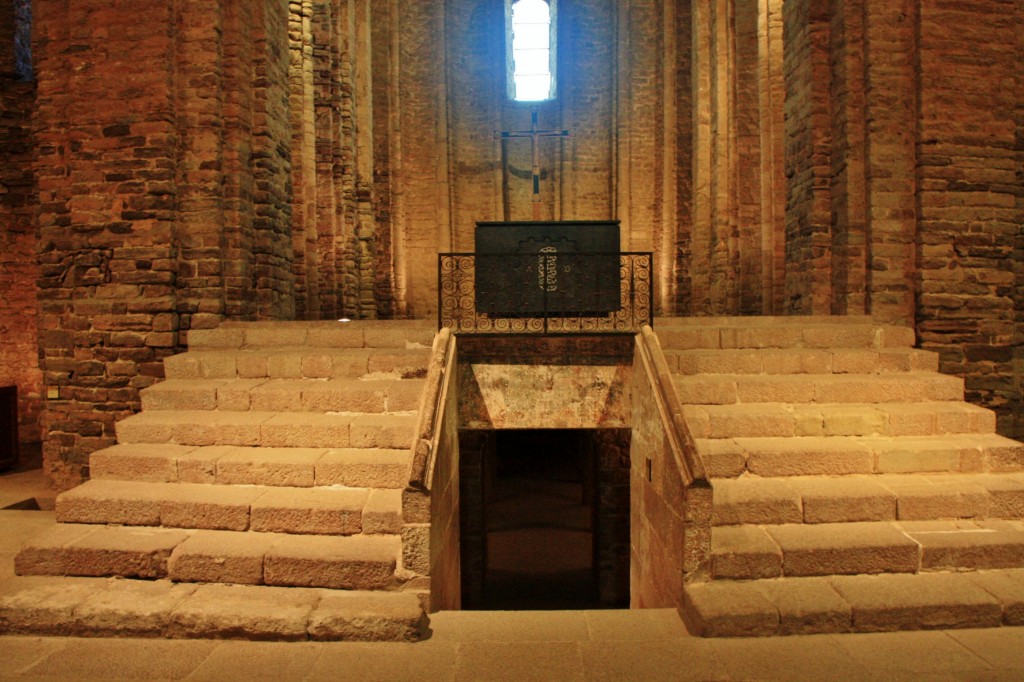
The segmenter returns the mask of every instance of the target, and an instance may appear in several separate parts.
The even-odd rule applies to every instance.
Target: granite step
[[[969,433],[960,435],[916,436],[823,436],[697,439],[696,446],[712,478],[735,477],[748,473],[763,477],[813,475],[830,475],[947,472],[1007,472],[1024,471],[1024,444],[993,433]]]
[[[385,414],[327,414],[302,412],[178,410],[142,412],[119,421],[116,426],[118,443],[163,443],[202,446],[226,445],[241,446],[320,448],[374,448],[403,449],[411,447],[416,421],[416,412]]]
[[[417,641],[425,636],[427,617],[415,592],[343,591],[314,588],[287,588],[270,586],[178,583],[167,580],[133,580],[69,577],[25,577],[6,580],[0,592],[0,632],[16,635],[47,635],[51,636],[240,639],[268,641]]]
[[[94,480],[144,481],[158,483],[189,483],[302,487],[325,486],[342,486],[358,488],[403,489],[408,485],[412,462],[411,450],[405,449],[359,448],[294,448],[222,446],[195,446],[168,444],[120,444],[90,454],[90,476]]]
[[[837,325],[836,318],[792,317],[767,317],[754,322],[754,318],[658,318],[656,332],[662,347],[666,350],[720,349],[865,348],[881,349],[911,347],[915,345],[916,337],[912,328],[873,323],[865,318],[847,319]]]
[[[764,478],[753,476],[713,480],[714,502],[713,524],[719,526],[747,524],[808,524],[871,521],[908,521],[950,519],[1024,519],[1024,473],[1008,474],[951,474],[855,475],[836,477],[805,476],[784,478]]]
[[[693,630],[703,636],[760,636],[988,627],[1024,625],[1024,569],[1014,569],[913,575],[895,574],[768,579],[741,582],[721,581],[688,584],[685,588],[683,615]]]
[[[1024,527],[1020,522],[1003,520],[906,521],[724,526],[714,528],[712,535],[712,574],[716,579],[747,580],[775,577],[795,577],[895,573],[916,573],[941,570],[973,570],[1014,568],[1024,565]]]
[[[371,413],[405,412],[418,410],[425,383],[422,379],[393,380],[335,379],[312,380],[306,379],[169,379],[141,391],[142,410],[194,410]]]
[[[188,331],[187,343],[190,349],[232,349],[236,350],[291,347],[351,348],[430,349],[437,327],[431,321],[417,320],[359,321],[351,322],[325,321],[313,322],[305,321],[223,322],[216,329]]]
[[[320,347],[269,348],[246,350],[214,349],[194,350],[164,359],[165,376],[169,379],[352,379],[365,377],[416,378],[426,376],[430,349],[414,348],[387,348],[383,349]]]
[[[962,378],[930,372],[909,372],[896,375],[869,374],[851,375],[820,374],[776,375],[720,374],[688,376],[676,376],[674,382],[680,398],[686,405],[717,405],[775,403],[835,403],[915,403],[931,401],[963,401],[964,383]]]
[[[800,374],[886,374],[910,372],[938,372],[938,353],[911,348],[871,349],[854,348],[792,349],[723,349],[664,350],[665,357],[671,371],[685,375],[706,374],[771,375]]]
[[[179,582],[214,582],[358,590],[386,590],[401,587],[395,571],[401,566],[401,538],[396,535],[325,536],[85,524],[62,523],[32,539],[15,557],[15,572],[19,575],[140,578],[152,580],[169,579]]]
[[[814,436],[924,436],[973,433],[984,434],[995,432],[995,414],[989,410],[966,403],[953,401],[931,401],[911,403],[818,403],[804,404],[770,403],[721,405],[683,405],[683,415],[694,438],[732,438]]]
[[[297,488],[250,485],[218,485],[187,483],[159,483],[94,479],[58,496],[55,509],[57,522],[84,524],[114,524],[176,528],[328,535],[396,534],[401,532],[402,521],[401,491],[330,487]]]

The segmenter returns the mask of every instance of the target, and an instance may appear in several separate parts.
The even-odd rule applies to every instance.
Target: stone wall
[[[967,399],[998,410],[1000,432],[1024,438],[1020,422],[1022,375],[1019,363],[1014,373],[1014,357],[1020,357],[1021,269],[1022,182],[1021,69],[1020,34],[1024,15],[1021,4],[980,0],[967,5],[921,3],[918,62],[921,80],[917,169],[919,218],[918,331],[921,346],[941,353],[941,370],[966,376]]]
[[[1000,433],[1022,437],[1017,415],[1022,398],[1019,331],[1021,272],[1019,268],[1022,182],[1020,141],[1021,53],[1017,36],[1023,19],[1021,3],[983,2],[964,4],[902,2],[795,0],[785,3],[787,212],[786,259],[788,309],[793,312],[870,314],[880,319],[915,326],[921,346],[941,353],[943,371],[966,377],[967,399],[998,411]]]
[[[38,87],[33,129],[37,140],[35,167],[39,192],[39,346],[46,390],[44,461],[48,472],[62,488],[88,475],[88,453],[115,442],[114,422],[139,408],[138,391],[163,377],[161,359],[182,349],[188,328],[210,328],[226,317],[245,319],[292,316],[289,226],[290,214],[285,9],[278,3],[133,0],[129,2],[44,0],[34,3],[34,53]]]
[[[23,54],[16,50],[15,3],[7,3],[0,11],[0,385],[16,385],[19,393],[19,438],[24,442],[40,440],[39,420],[42,403],[42,377],[39,368],[35,281],[39,275],[35,259],[36,243],[34,217],[37,209],[31,165],[32,153],[31,116],[35,90],[34,82],[24,80]]]
[[[646,344],[655,343],[647,333],[638,338],[633,364],[631,396],[630,485],[630,552],[632,569],[630,579],[630,608],[668,608],[682,606],[683,585],[688,581],[705,579],[711,568],[711,488],[701,471],[695,480],[686,480],[679,443],[666,426],[671,423],[673,413],[680,414],[678,404],[670,406],[665,402],[668,395],[675,396],[675,388],[663,384],[672,380],[666,366],[656,367],[646,349]],[[695,449],[691,441],[688,447],[695,458]]]
[[[17,329],[0,340],[5,365],[33,374],[31,347],[37,344],[46,390],[47,467],[65,483],[84,475],[87,453],[113,441],[113,422],[138,407],[137,391],[161,377],[160,359],[184,347],[189,329],[213,327],[223,319],[430,316],[436,312],[436,252],[472,249],[476,221],[530,218],[530,142],[495,140],[494,131],[528,129],[531,108],[505,96],[504,19],[500,3],[477,0],[310,0],[274,1],[39,0],[34,4],[36,107],[30,129],[24,128],[31,87],[5,75],[2,99],[6,160],[3,187],[5,319]],[[921,343],[942,353],[943,369],[966,376],[970,399],[999,410],[1001,433],[1022,435],[1022,248],[1021,0],[980,0],[968,4],[827,0],[599,1],[559,0],[559,97],[538,107],[541,127],[572,130],[571,139],[541,141],[543,219],[620,219],[623,248],[655,251],[655,299],[659,312],[689,314],[866,313],[917,327]],[[0,64],[14,75],[13,4],[0,17]],[[24,131],[34,136],[38,210],[26,190]],[[14,378],[24,389],[28,434],[43,386],[29,375]],[[22,256],[36,248],[38,265]]]
[[[629,425],[631,337],[607,337],[489,338],[466,338],[460,341],[460,361],[458,366],[459,424],[463,429],[546,428],[570,429],[621,428]]]

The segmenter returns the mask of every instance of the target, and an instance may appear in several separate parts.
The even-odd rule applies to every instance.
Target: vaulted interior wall
[[[528,129],[530,108],[505,99],[502,3],[489,0],[257,0],[35,0],[33,23],[34,83],[3,79],[4,155],[0,305],[10,332],[0,339],[0,377],[24,387],[23,431],[33,438],[40,409],[49,471],[65,484],[87,474],[87,453],[112,442],[114,421],[138,408],[138,390],[161,378],[160,359],[183,348],[189,329],[214,326],[224,319],[432,316],[436,308],[436,252],[471,249],[475,221],[529,218],[530,142],[495,140],[494,131]],[[543,218],[620,219],[623,248],[656,252],[656,305],[666,314],[867,314],[915,326],[923,346],[941,352],[944,369],[966,376],[969,398],[999,410],[1001,433],[1020,435],[1024,357],[1022,101],[1024,0],[981,0],[967,4],[821,0],[559,0],[559,98],[538,108],[542,128],[571,128],[571,139],[541,141]],[[0,43],[11,45],[9,20],[0,12]]]

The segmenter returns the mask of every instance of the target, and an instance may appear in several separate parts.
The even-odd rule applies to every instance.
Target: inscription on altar
[[[476,308],[478,312],[498,316],[583,316],[604,315],[620,309],[619,226],[617,221],[563,221],[559,222],[478,222],[476,234]]]

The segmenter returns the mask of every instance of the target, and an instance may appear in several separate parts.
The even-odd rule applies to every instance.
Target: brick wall
[[[39,273],[35,260],[36,240],[34,229],[34,215],[37,208],[31,169],[32,139],[30,126],[35,84],[21,79],[23,68],[15,49],[15,3],[7,3],[0,11],[0,385],[16,385],[19,393],[19,438],[24,442],[40,440],[39,420],[42,403],[42,379],[37,355],[36,298],[35,282]]]
[[[785,105],[785,165],[787,180],[787,193],[785,231],[785,293],[782,311],[800,314],[826,314],[830,311],[831,291],[831,205],[829,187],[831,168],[830,152],[831,136],[831,119],[829,51],[830,43],[828,4],[825,0],[791,0],[783,4],[786,96]]]
[[[34,4],[34,52],[38,85],[34,130],[37,142],[35,169],[39,190],[39,343],[45,386],[57,396],[47,401],[44,416],[46,470],[62,488],[88,475],[88,453],[114,442],[114,421],[139,409],[138,391],[163,377],[161,359],[182,348],[188,328],[210,328],[224,318],[287,317],[291,315],[290,186],[288,143],[286,12],[280,3],[119,1],[42,0]]]
[[[1020,357],[1021,339],[1014,326],[1020,315],[1020,231],[1024,218],[1021,207],[1021,54],[1020,49],[1021,3],[977,1],[968,5],[923,3],[920,8],[920,37],[918,64],[921,80],[917,174],[919,207],[919,270],[918,331],[920,344],[941,354],[941,370],[966,376],[967,399],[997,409],[1000,432],[1023,436],[1015,409],[1021,401],[1020,365],[1014,373],[1013,356]]]
[[[189,328],[210,328],[224,319],[431,316],[436,308],[436,252],[471,248],[474,222],[530,216],[530,143],[495,141],[492,131],[528,128],[529,107],[505,99],[504,18],[499,4],[480,0],[433,2],[180,0],[39,0],[35,3],[36,107],[33,126],[39,206],[35,225],[19,148],[31,87],[7,81],[0,96],[6,140],[3,211],[5,316],[19,331],[0,340],[6,366],[31,367],[31,348],[38,343],[46,387],[58,391],[46,410],[48,468],[63,481],[82,476],[88,452],[112,441],[115,418],[138,409],[137,390],[160,378],[160,359],[184,346]],[[657,309],[690,314],[871,313],[917,326],[921,341],[942,353],[944,369],[965,375],[971,398],[998,409],[1003,433],[1021,431],[1021,293],[1021,1],[980,0],[969,4],[823,0],[678,2],[560,0],[560,98],[539,108],[542,127],[572,129],[572,139],[541,142],[543,218],[621,219],[624,248],[655,250]],[[31,338],[32,281],[38,279],[38,342]],[[15,74],[13,41],[1,41],[0,64]],[[0,32],[13,33],[13,14],[8,7]],[[25,396],[46,392],[24,376]],[[25,257],[34,247],[38,254],[38,277]]]

